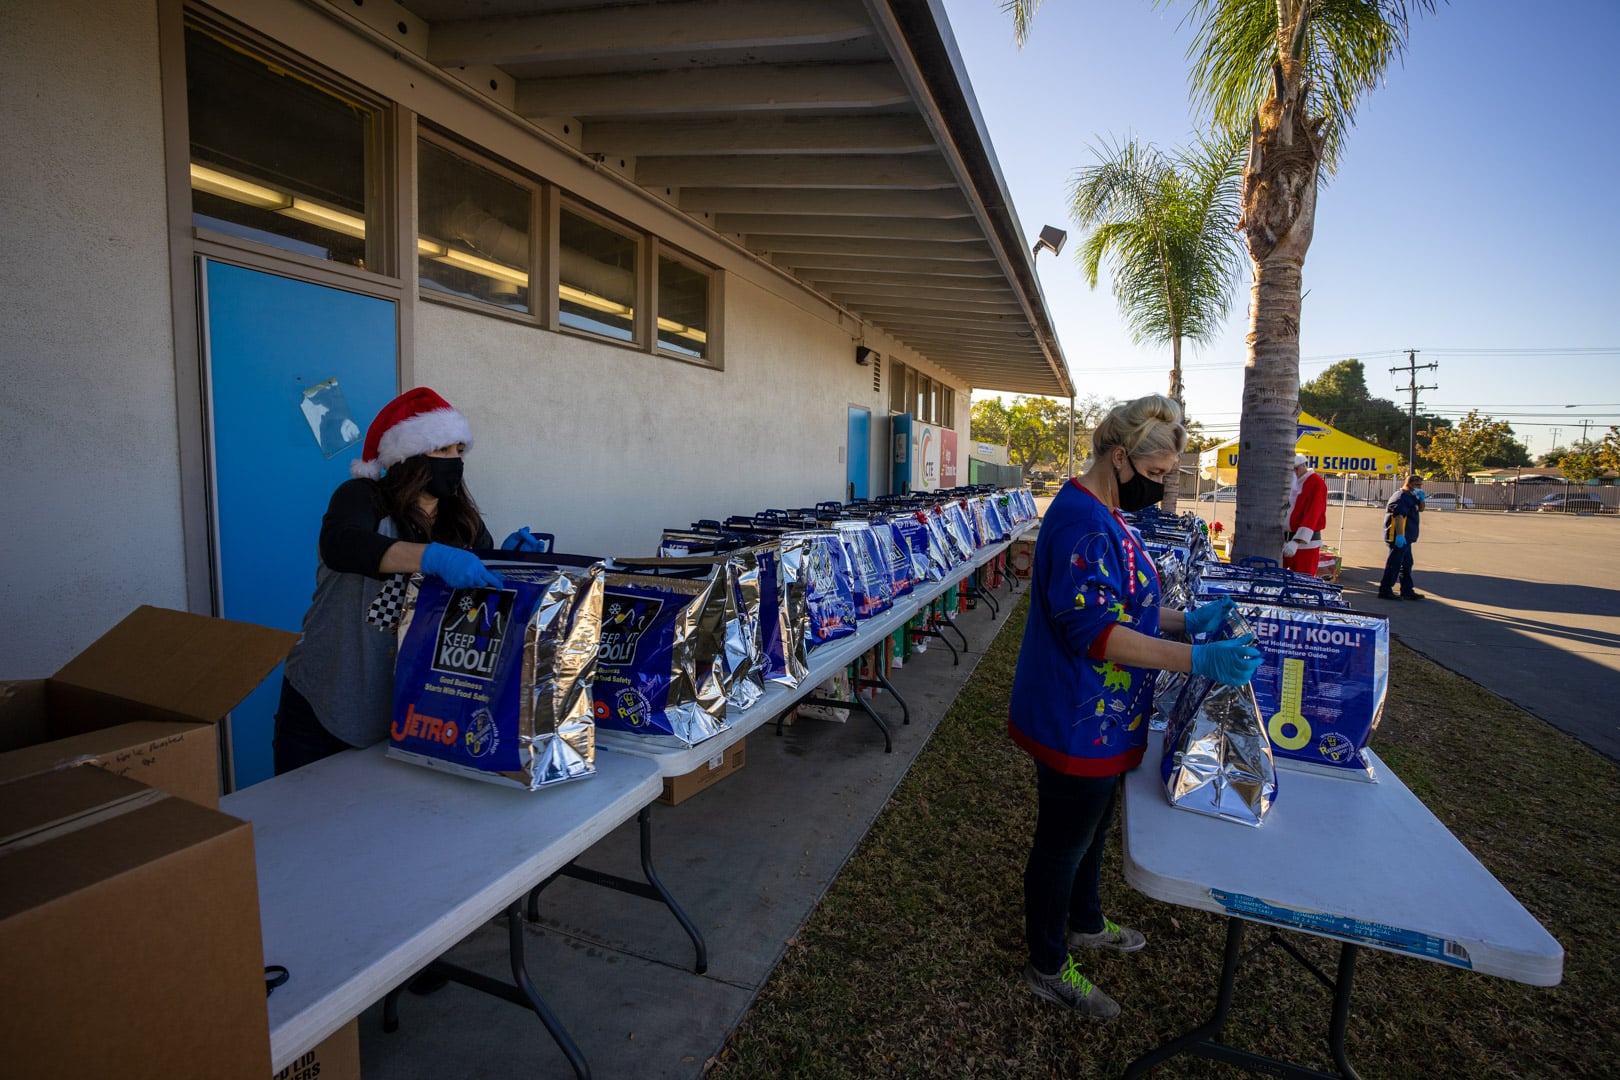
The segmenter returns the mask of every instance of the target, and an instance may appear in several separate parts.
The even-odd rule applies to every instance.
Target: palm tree
[[[1297,436],[1301,268],[1312,238],[1319,178],[1335,167],[1359,100],[1376,85],[1390,62],[1405,50],[1411,17],[1435,10],[1436,0],[1189,0],[1197,34],[1189,52],[1194,103],[1209,109],[1220,130],[1247,134],[1249,149],[1243,176],[1240,227],[1245,234],[1252,270],[1249,351],[1242,401],[1241,448],[1233,557],[1274,556],[1288,512],[1290,463]],[[1013,16],[1016,40],[1023,44],[1039,0],[1003,0],[1001,7]]]
[[[1243,394],[1233,557],[1274,556],[1287,518],[1291,460],[1297,440],[1302,265],[1312,238],[1319,178],[1335,167],[1359,100],[1376,85],[1391,60],[1405,50],[1411,16],[1434,9],[1434,0],[1190,0],[1197,34],[1189,51],[1194,102],[1208,108],[1220,130],[1247,133],[1249,146],[1243,179],[1241,220],[1252,268],[1249,351]]]
[[[1201,140],[1192,149],[1169,155],[1129,138],[1121,145],[1094,151],[1100,163],[1077,172],[1070,186],[1073,221],[1090,231],[1078,255],[1090,287],[1097,285],[1101,263],[1108,258],[1114,294],[1134,341],[1169,343],[1173,354],[1168,395],[1184,407],[1181,361],[1182,340],[1212,341],[1228,311],[1242,262],[1235,231],[1239,207],[1238,142]],[[1163,506],[1174,513],[1179,487],[1179,468],[1169,476]]]

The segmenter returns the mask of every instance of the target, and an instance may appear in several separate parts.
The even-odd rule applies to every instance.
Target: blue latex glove
[[[1199,635],[1210,633],[1219,626],[1226,614],[1236,606],[1231,596],[1225,596],[1213,602],[1206,603],[1198,607],[1185,610],[1185,629],[1188,634]]]
[[[1393,542],[1393,546],[1397,548],[1404,548],[1408,542],[1404,534],[1399,534],[1394,537]]]
[[[485,566],[479,558],[470,551],[431,542],[424,550],[421,561],[423,572],[438,578],[454,588],[485,588],[498,589],[504,586],[503,580]]]
[[[1417,490],[1414,495],[1420,505],[1426,502],[1427,497],[1426,492],[1422,490]]]
[[[548,544],[531,532],[530,528],[525,526],[510,534],[501,544],[502,550],[514,550],[522,552],[531,552],[544,553],[548,551]]]
[[[1243,638],[1223,640],[1192,647],[1192,672],[1229,686],[1242,686],[1250,681],[1262,662],[1262,653],[1254,643],[1256,637],[1249,635]]]

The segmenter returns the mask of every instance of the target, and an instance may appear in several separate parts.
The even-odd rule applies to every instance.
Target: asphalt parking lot
[[[1394,636],[1404,644],[1480,684],[1613,759],[1620,757],[1620,517],[1488,511],[1429,511],[1423,515],[1421,537],[1414,550],[1414,581],[1427,602],[1390,602],[1375,597],[1387,550],[1381,539],[1383,508],[1344,507],[1330,509],[1325,541],[1343,552],[1342,583],[1356,608],[1390,614]],[[1234,504],[1195,503],[1199,515],[1232,528]]]

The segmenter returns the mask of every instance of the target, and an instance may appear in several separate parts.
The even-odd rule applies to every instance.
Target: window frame
[[[648,327],[654,322],[646,316],[655,301],[649,294],[654,276],[648,269],[648,257],[652,239],[648,233],[601,211],[582,199],[559,187],[557,191],[555,216],[552,221],[556,227],[548,238],[547,248],[557,267],[557,273],[551,280],[551,308],[556,317],[554,331],[645,353],[652,351],[648,336]],[[632,333],[628,340],[598,333],[563,323],[560,308],[561,265],[560,240],[560,217],[562,212],[569,212],[635,241],[636,265],[634,269],[636,310],[632,319]]]
[[[647,234],[650,242],[649,274],[652,284],[651,352],[660,357],[718,370],[725,369],[720,356],[719,313],[717,295],[721,271],[652,234]],[[659,305],[661,269],[659,264],[661,259],[668,259],[707,279],[705,311],[706,356],[696,357],[665,348],[659,342],[657,321],[662,315]]]
[[[416,134],[417,143],[426,141],[451,154],[528,190],[530,201],[529,259],[529,312],[519,312],[488,302],[460,296],[422,284],[416,244],[421,236],[419,215],[422,195],[420,155],[412,148],[414,162],[411,251],[417,295],[420,299],[543,329],[553,329],[548,319],[555,319],[555,283],[549,262],[556,250],[545,241],[556,234],[545,216],[547,212],[545,189],[550,185],[438,129],[419,122]],[[548,291],[554,302],[549,306],[546,301]]]

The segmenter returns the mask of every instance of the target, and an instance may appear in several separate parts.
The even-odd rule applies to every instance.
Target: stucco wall
[[[0,489],[0,547],[7,563],[0,579],[0,678],[45,676],[141,603],[185,607],[155,5],[148,0],[54,0],[50,3],[0,3],[0,115],[5,117],[5,146],[0,157],[0,364],[0,459],[7,463]]]
[[[717,371],[560,334],[549,333],[431,303],[419,305],[415,380],[439,390],[472,419],[478,444],[468,466],[468,480],[497,539],[520,524],[556,534],[559,550],[599,555],[652,555],[661,528],[688,525],[692,520],[842,498],[846,473],[844,458],[849,404],[872,408],[874,476],[886,412],[871,386],[871,369],[855,366],[849,335],[739,279],[726,285],[726,369]]]

